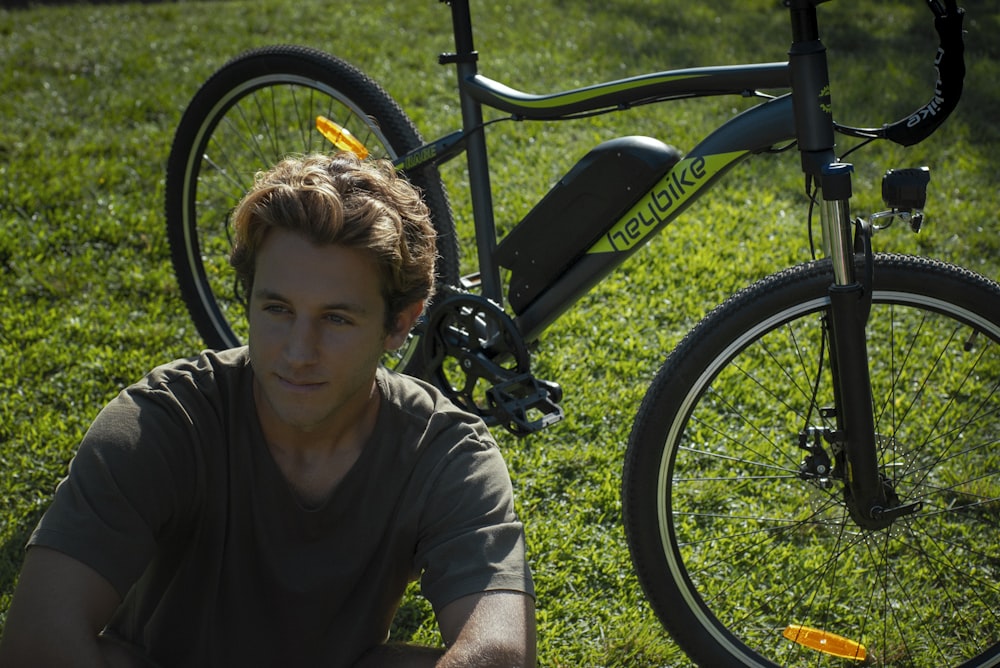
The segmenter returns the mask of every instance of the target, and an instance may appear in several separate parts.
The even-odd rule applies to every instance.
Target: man
[[[234,213],[235,240],[232,261],[248,297],[249,347],[208,353],[156,369],[107,405],[90,428],[51,506],[32,535],[0,648],[0,666],[379,666],[383,665],[498,666],[535,665],[534,588],[524,555],[523,529],[513,512],[510,480],[495,444],[481,421],[458,410],[430,386],[379,367],[383,351],[401,346],[433,288],[434,233],[419,195],[385,163],[368,163],[342,155],[288,159],[260,177]],[[390,624],[408,582],[419,577],[424,595],[432,604],[447,650],[385,644]]]

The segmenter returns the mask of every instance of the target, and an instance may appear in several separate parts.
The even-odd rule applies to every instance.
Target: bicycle
[[[761,279],[720,304],[671,352],[647,391],[629,438],[622,480],[624,524],[638,580],[662,624],[693,660],[705,665],[843,665],[844,661],[886,666],[1000,666],[1000,563],[994,549],[1000,493],[997,417],[1000,413],[1000,285],[964,269],[925,258],[873,252],[871,236],[898,218],[920,227],[930,173],[924,168],[887,171],[881,189],[888,209],[857,221],[851,216],[852,167],[834,153],[835,135],[912,145],[932,134],[958,104],[964,73],[961,11],[954,0],[927,0],[939,34],[938,85],[930,102],[896,123],[873,129],[842,126],[832,119],[826,52],[820,39],[817,0],[785,0],[793,29],[788,61],[670,70],[550,94],[528,95],[479,74],[468,0],[449,1],[456,49],[438,61],[456,67],[462,129],[427,143],[402,109],[378,83],[344,60],[313,49],[282,45],[249,51],[224,64],[197,92],[178,127],[168,164],[166,206],[172,258],[185,301],[202,337],[215,348],[242,344],[233,324],[242,316],[242,297],[227,286],[228,211],[248,187],[253,174],[288,153],[339,149],[391,159],[424,193],[439,236],[439,293],[401,354],[386,364],[432,380],[462,406],[521,436],[548,427],[563,418],[559,385],[531,375],[530,347],[564,311],[746,158],[797,148],[810,200],[808,220],[818,205],[824,257]],[[650,137],[621,137],[596,146],[501,240],[494,219],[483,110],[490,107],[515,120],[553,121],[708,95],[760,96],[761,102],[723,123],[686,154]],[[460,277],[455,225],[437,165],[466,154],[479,272]]]

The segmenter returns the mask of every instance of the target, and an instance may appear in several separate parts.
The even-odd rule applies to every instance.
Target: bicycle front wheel
[[[880,470],[887,489],[903,503],[922,503],[920,509],[882,529],[859,528],[845,504],[845,465],[830,436],[835,426],[828,346],[824,332],[832,272],[828,262],[809,263],[764,279],[717,307],[672,353],[648,390],[630,437],[623,479],[623,502],[627,536],[640,581],[658,617],[692,659],[705,666],[834,666],[857,665],[924,667],[1000,666],[1000,286],[965,270],[921,258],[880,254],[876,259],[868,342]]]
[[[323,116],[344,127],[366,147],[372,157],[394,159],[424,144],[420,134],[398,104],[373,80],[347,62],[314,49],[294,46],[275,46],[252,50],[231,60],[206,81],[189,104],[175,135],[167,166],[166,191],[167,230],[173,265],[184,300],[200,334],[211,349],[237,346],[246,341],[244,299],[236,290],[235,276],[228,263],[231,246],[229,213],[253,184],[254,175],[290,155],[338,151],[316,128],[317,116]],[[421,189],[438,235],[438,281],[454,284],[458,273],[458,254],[449,202],[436,167],[428,166],[407,172],[408,179]],[[405,356],[397,366],[406,367]]]

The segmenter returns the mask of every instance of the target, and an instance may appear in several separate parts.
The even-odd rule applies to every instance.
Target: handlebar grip
[[[926,104],[907,117],[885,127],[884,138],[904,146],[908,146],[921,142],[936,130],[956,107],[962,93],[965,72],[963,30],[964,9],[957,8],[957,0],[945,0],[944,6],[939,0],[926,0],[935,15],[934,24],[940,40],[936,64],[938,75],[934,97]]]

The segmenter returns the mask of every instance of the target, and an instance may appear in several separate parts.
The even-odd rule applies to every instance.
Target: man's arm
[[[33,547],[28,550],[6,622],[3,638],[0,642],[0,668],[60,666],[101,667],[131,665],[120,662],[126,658],[125,649],[101,643],[98,636],[121,602],[118,592],[106,579],[84,564],[58,551],[41,547]]]
[[[439,668],[464,666],[533,667],[536,662],[536,640],[535,607],[533,598],[526,594],[510,591],[492,591],[461,598],[444,607],[437,618],[448,651],[438,664]]]
[[[511,591],[492,591],[463,597],[445,606],[437,617],[442,636],[448,649],[444,652],[427,648],[398,645],[386,645],[369,652],[356,668],[371,668],[397,666],[417,668],[427,667],[446,668],[498,667],[507,668],[533,667],[536,663],[536,637],[534,600],[529,595]]]

